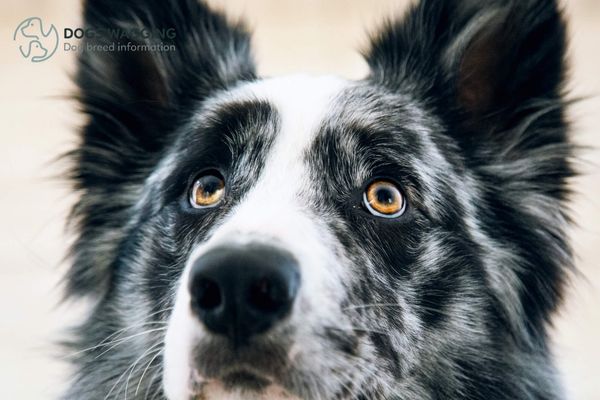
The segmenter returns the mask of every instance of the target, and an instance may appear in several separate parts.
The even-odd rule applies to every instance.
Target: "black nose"
[[[189,283],[192,309],[210,331],[227,336],[238,345],[252,336],[266,331],[286,316],[290,312],[300,284],[299,268],[295,259],[289,252],[274,247],[263,245],[250,245],[241,247],[225,247],[213,249],[198,258],[192,267]]]

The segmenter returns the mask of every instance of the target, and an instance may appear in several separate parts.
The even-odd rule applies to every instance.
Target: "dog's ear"
[[[560,98],[564,70],[565,28],[560,13],[554,0],[422,0],[412,7],[403,19],[389,24],[374,37],[366,57],[371,69],[371,80],[395,90],[416,90],[423,100],[456,126],[452,126],[456,138],[468,147],[487,139],[507,145],[515,138],[486,136],[494,132],[511,130],[541,108],[550,107],[547,118],[556,119],[561,110],[555,106]]]
[[[74,265],[68,277],[70,293],[100,292],[107,280],[111,254],[117,251],[115,247],[124,233],[124,224],[141,185],[162,153],[166,144],[172,141],[172,133],[186,121],[201,101],[216,91],[255,77],[255,70],[250,51],[250,38],[242,25],[229,23],[223,15],[211,10],[199,0],[90,0],[84,3],[84,25],[86,36],[82,41],[75,80],[79,88],[78,100],[88,119],[82,130],[81,143],[72,154],[74,164],[72,180],[82,196],[72,212],[81,235],[73,246]]]
[[[84,26],[87,34],[82,43],[76,80],[80,90],[80,98],[84,109],[91,117],[90,128],[85,133],[84,144],[104,143],[107,147],[114,140],[121,142],[126,139],[134,139],[141,148],[153,150],[167,130],[174,127],[172,118],[184,117],[189,104],[202,100],[210,93],[227,87],[237,81],[254,79],[255,73],[250,51],[250,39],[242,25],[228,23],[223,15],[209,10],[206,5],[197,0],[90,0],[84,4]]]

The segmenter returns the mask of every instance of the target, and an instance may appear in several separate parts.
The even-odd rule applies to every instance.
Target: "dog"
[[[370,70],[364,79],[353,81],[332,76],[299,75],[264,78],[257,77],[247,29],[197,0],[89,0],[84,3],[85,44],[131,43],[151,46],[166,42],[174,51],[81,51],[76,76],[79,104],[87,118],[72,156],[71,180],[79,196],[72,218],[77,234],[65,287],[70,299],[94,299],[90,314],[67,340],[75,373],[63,399],[385,399],[408,400],[461,399],[564,399],[562,385],[549,348],[548,328],[574,267],[566,231],[574,149],[566,116],[566,27],[555,0],[421,0],[397,20],[388,21],[374,33],[364,55]],[[150,33],[146,35],[111,37],[112,29]],[[169,39],[156,34],[167,28],[176,33]]]

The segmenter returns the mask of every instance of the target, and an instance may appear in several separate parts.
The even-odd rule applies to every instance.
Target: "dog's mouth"
[[[225,388],[231,390],[241,388],[245,390],[255,391],[259,392],[265,389],[271,382],[271,380],[254,372],[246,370],[238,370],[229,373],[223,376],[222,381]]]
[[[238,395],[231,398],[282,400],[288,400],[298,398],[293,395],[275,379],[248,367],[237,367],[233,368],[228,368],[227,371],[211,378],[202,378],[198,376],[193,379],[191,400],[202,400],[216,398],[229,398],[233,393]]]
[[[285,376],[290,366],[286,354],[285,348],[272,342],[267,344],[260,340],[254,341],[252,346],[247,346],[240,348],[234,348],[225,341],[214,338],[196,347],[195,356],[192,363],[192,387],[196,399],[209,398],[203,393],[212,392],[215,387],[226,393],[233,392],[251,394],[250,398],[266,398],[264,393],[271,391],[273,387],[278,387],[285,392],[284,386]]]
[[[264,391],[274,380],[259,372],[246,368],[233,368],[235,369],[230,369],[226,372],[208,379],[205,378],[195,377],[193,388],[195,392],[202,392],[206,385],[215,382],[219,383],[225,391],[237,391],[259,392]]]
[[[288,358],[289,344],[288,340],[268,340],[264,338],[254,338],[247,345],[239,347],[234,346],[226,339],[213,336],[204,340],[197,344],[192,359],[193,366],[198,370],[199,375],[208,378],[216,378],[221,379],[228,375],[239,371],[248,372],[260,377],[272,377],[277,376],[290,367]]]

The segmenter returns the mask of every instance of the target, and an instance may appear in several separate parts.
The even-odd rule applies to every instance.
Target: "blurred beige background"
[[[62,261],[69,238],[64,229],[64,221],[72,199],[61,176],[62,164],[51,162],[55,157],[70,148],[74,142],[74,132],[80,121],[73,104],[61,98],[73,90],[67,75],[73,71],[73,55],[59,50],[52,58],[36,65],[22,58],[12,40],[13,29],[26,17],[37,16],[56,25],[60,33],[65,26],[80,26],[79,2],[70,0],[50,1],[3,0],[0,6],[0,188],[0,399],[53,399],[64,384],[65,369],[50,341],[60,338],[60,330],[76,320],[83,306],[78,304],[59,305],[60,289],[59,280],[65,268]],[[360,78],[367,69],[356,50],[367,44],[365,32],[382,17],[399,13],[407,3],[402,0],[214,0],[215,4],[230,11],[233,16],[246,16],[255,30],[254,41],[260,72],[272,75],[294,72],[337,73],[352,78]],[[574,206],[574,216],[580,227],[573,229],[573,242],[582,276],[575,279],[568,301],[556,321],[554,350],[564,375],[564,380],[572,399],[587,400],[600,399],[600,267],[600,152],[590,151],[584,155],[586,175],[574,182],[578,193]],[[582,144],[600,146],[600,0],[570,0],[564,2],[570,26],[572,40],[570,57],[573,77],[571,87],[575,95],[592,96],[571,110],[577,139]]]

